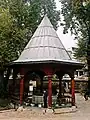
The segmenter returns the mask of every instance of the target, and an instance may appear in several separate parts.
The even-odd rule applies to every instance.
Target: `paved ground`
[[[77,108],[78,110],[76,112],[72,113],[56,114],[49,113],[43,114],[42,109],[37,109],[37,108],[32,110],[32,109],[27,110],[26,108],[24,111],[21,111],[23,112],[11,110],[7,111],[1,111],[0,114],[0,120],[90,120],[90,99],[87,101],[84,100],[83,96],[82,96],[79,94],[77,94],[76,97],[76,104],[78,108]]]

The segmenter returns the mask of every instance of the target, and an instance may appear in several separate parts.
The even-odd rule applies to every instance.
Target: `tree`
[[[4,88],[3,90],[4,84],[3,86],[4,78],[4,72],[6,69],[5,70],[5,65],[14,60],[17,59],[18,55],[19,57],[19,52],[23,49],[25,41],[23,41],[23,40],[25,36],[25,29],[21,29],[14,24],[14,19],[10,13],[8,8],[4,9],[6,8],[0,6],[0,96],[2,96],[4,91],[3,92]],[[21,42],[22,40],[22,44]]]
[[[11,16],[9,13],[8,9],[3,9],[1,6],[0,9],[0,96],[2,96],[3,92],[3,86],[4,72],[4,67],[3,67],[5,63],[6,62],[7,64],[6,60],[7,62],[7,52],[8,46],[7,45],[9,38],[9,34],[11,30],[10,30],[12,25],[12,21]]]
[[[46,0],[46,2],[43,0],[7,0],[0,0],[0,80],[3,81],[5,66],[7,64],[12,61],[16,60],[19,56],[27,43],[28,42],[35,31],[37,27],[41,21],[41,20],[45,14],[47,14],[51,21],[54,26],[54,27],[56,30],[58,26],[58,22],[60,18],[59,15],[59,11],[56,10],[56,6],[54,0]]]
[[[58,15],[60,15],[60,11],[56,10],[56,5],[55,0],[24,0],[26,4],[27,2],[31,7],[31,11],[33,11],[32,14],[34,15],[35,14],[34,18],[35,18],[37,22],[35,23],[38,23],[34,25],[37,26],[40,22],[42,18],[43,18],[46,13],[49,18],[55,29],[57,29],[58,25],[58,21],[60,20],[60,16]],[[38,17],[38,22],[37,20]]]
[[[8,17],[6,18],[10,20],[5,21],[7,20],[5,19],[1,21],[1,26],[6,24],[2,24],[2,21],[4,22],[10,21],[10,24],[7,23],[7,26],[4,27],[9,27],[4,31],[3,27],[2,29],[1,27],[1,32],[3,33],[3,40],[2,40],[5,48],[4,51],[7,53],[5,54],[1,55],[3,63],[2,66],[6,63],[7,63],[14,60],[18,58],[18,57],[21,53],[27,43],[30,39],[37,27],[41,21],[41,20],[45,14],[47,14],[51,21],[54,26],[55,29],[57,29],[58,25],[58,21],[60,20],[59,13],[60,15],[59,11],[56,10],[56,5],[54,1],[50,0],[51,1],[45,0],[47,1],[41,0],[8,0],[0,0],[0,4],[1,8],[5,11],[7,8],[8,12],[8,13],[5,14],[11,17],[9,18]],[[2,45],[1,48],[3,48]],[[2,49],[1,52],[3,51]],[[2,38],[0,38],[1,40]],[[5,35],[6,34],[8,35]]]
[[[72,34],[75,34],[78,38],[79,41],[78,44],[79,47],[78,48],[76,51],[75,56],[78,58],[85,56],[87,61],[88,67],[88,73],[90,78],[90,0],[61,0],[62,6],[62,14],[64,17],[64,32],[66,33],[68,29],[70,29]],[[88,83],[88,87],[90,90],[90,79]],[[81,51],[84,50],[84,52]]]
[[[41,6],[40,4],[41,8],[41,11],[42,15],[47,14],[51,22],[56,30],[57,30],[58,26],[58,22],[60,19],[59,14],[60,16],[60,11],[56,11],[56,5],[55,0],[38,0],[41,1]]]
[[[87,49],[86,44],[86,40],[85,40],[82,38],[81,37],[78,41],[77,46],[79,46],[75,49],[74,56],[75,58],[83,62],[87,61],[86,60],[87,52],[86,53]]]

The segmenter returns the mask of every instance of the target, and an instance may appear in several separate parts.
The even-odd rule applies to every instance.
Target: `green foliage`
[[[69,28],[71,31],[71,33],[76,35],[78,40],[78,47],[75,53],[75,57],[81,59],[84,57],[84,58],[86,57],[87,59],[88,54],[87,56],[87,51],[89,51],[90,35],[90,1],[88,0],[83,1],[81,0],[61,0],[62,6],[62,12],[61,10],[63,17],[64,15],[64,23],[63,21],[64,28],[64,32],[65,34],[68,30]]]
[[[18,55],[18,53],[22,50],[24,46],[23,45],[22,43],[25,43],[24,42],[23,40],[24,36],[24,30],[19,28],[18,27],[14,25],[12,16],[10,15],[12,14],[10,14],[8,9],[3,9],[5,8],[0,7],[0,68],[3,68],[4,65],[13,60],[17,59]],[[22,42],[21,44],[21,39],[22,41]]]
[[[80,47],[76,48],[74,55],[74,57],[83,61],[87,60],[86,59],[87,54],[86,51],[87,51],[87,47],[85,47],[86,45],[86,41],[85,40],[79,39],[78,42],[77,46],[79,46]]]
[[[54,1],[51,0],[47,1],[49,0],[44,1],[46,0],[0,0],[0,68],[2,69],[4,65],[8,63],[17,59],[21,53],[27,43],[28,42],[35,31],[37,27],[41,21],[41,20],[45,14],[47,14],[51,21],[54,26],[55,29],[57,29],[58,25],[58,21],[60,20],[59,13],[60,15],[59,11],[56,10],[56,5]]]
[[[0,63],[2,69],[4,62],[6,62],[5,57],[6,59],[6,54],[8,46],[7,47],[7,43],[9,39],[9,34],[11,30],[12,22],[11,15],[9,14],[9,10],[7,9],[3,9],[4,8],[0,7],[0,61],[1,65]]]
[[[56,30],[58,26],[58,22],[60,19],[59,14],[60,16],[60,11],[56,11],[56,5],[55,0],[39,0],[41,3],[40,7],[41,5],[41,11],[42,15],[47,14],[50,19],[50,20],[53,25]]]
[[[4,95],[5,95],[5,91],[3,83],[4,84],[5,84],[4,81],[4,66],[10,62],[15,60],[18,59],[19,56],[27,43],[28,42],[35,31],[37,27],[41,21],[45,14],[47,14],[51,21],[54,26],[54,27],[56,30],[58,26],[58,22],[60,18],[59,15],[59,11],[56,10],[56,6],[54,0],[53,1],[51,0],[47,1],[49,0],[44,1],[46,0],[0,0],[0,97]]]

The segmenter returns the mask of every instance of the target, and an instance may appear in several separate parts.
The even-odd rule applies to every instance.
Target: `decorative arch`
[[[74,71],[56,71],[55,73],[59,78],[59,97],[62,98],[62,93],[64,96],[63,90],[62,92],[63,84],[62,83],[66,82],[65,85],[67,82],[68,86],[68,91],[70,95],[71,93],[72,98],[71,96],[70,100],[73,106],[74,104],[75,106],[75,90],[74,85],[75,87],[74,75]],[[68,85],[68,82],[64,80],[62,80],[62,79],[65,74],[68,74],[70,76],[71,80],[69,80],[70,85],[69,83]],[[69,88],[69,86],[70,86],[70,87]],[[66,92],[66,91],[65,90],[65,92]]]
[[[36,81],[36,84],[40,84],[40,90],[42,94],[43,86],[43,78],[45,75],[46,74],[42,71],[38,71],[40,70],[36,71],[38,70],[29,70],[25,75],[24,79],[24,83],[25,81],[28,85],[31,78],[32,81]]]

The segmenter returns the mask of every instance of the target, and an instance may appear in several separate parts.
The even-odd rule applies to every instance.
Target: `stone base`
[[[24,110],[23,106],[19,106],[17,110],[18,111],[23,111]]]
[[[48,113],[53,113],[54,112],[53,109],[49,108],[45,111]]]
[[[43,114],[47,113],[51,114],[49,113],[54,113],[54,110],[51,108],[45,108],[47,109],[43,109]]]
[[[60,108],[54,109],[54,113],[56,114],[60,114],[67,113],[76,112],[77,110],[76,106],[73,106],[69,108]]]

